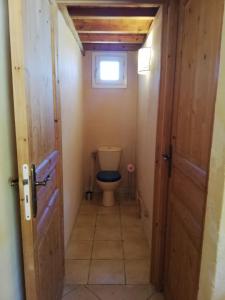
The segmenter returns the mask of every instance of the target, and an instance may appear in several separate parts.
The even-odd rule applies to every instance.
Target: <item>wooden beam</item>
[[[114,7],[84,7],[70,6],[69,5],[68,10],[69,13],[72,18],[83,17],[154,17],[158,11],[158,7],[151,7],[147,8],[139,7],[136,8],[132,7],[120,7],[122,8]]]
[[[81,33],[95,32],[96,33],[108,33],[106,32],[117,33],[148,33],[152,20],[136,20],[131,22],[131,21],[122,18],[120,19],[108,19],[110,20],[104,19],[83,19],[73,20],[76,30]]]
[[[125,7],[123,6],[130,7],[151,7],[158,6],[163,4],[167,1],[165,0],[150,0],[152,1],[144,0],[96,0],[80,0],[82,1],[76,0],[56,0],[57,4],[62,4],[68,6],[91,6],[89,5],[96,6],[104,6],[109,7],[107,6],[116,7]]]
[[[60,5],[58,6],[63,16],[66,23],[70,29],[80,49],[82,53],[83,54],[84,54],[84,50],[78,34],[74,25],[71,18],[70,17],[68,12],[67,7],[64,6],[64,5]]]
[[[98,34],[80,33],[79,35],[82,43],[120,43],[139,44],[143,44],[146,37],[146,35],[144,34]]]
[[[89,43],[85,43],[83,44],[85,52],[86,51],[138,51],[138,49],[140,49],[142,45],[140,44],[107,44],[105,43],[101,44]]]

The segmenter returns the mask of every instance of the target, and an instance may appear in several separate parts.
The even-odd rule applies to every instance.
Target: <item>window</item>
[[[92,55],[92,88],[127,88],[127,57],[126,53],[114,52],[115,53],[103,52],[94,52]]]

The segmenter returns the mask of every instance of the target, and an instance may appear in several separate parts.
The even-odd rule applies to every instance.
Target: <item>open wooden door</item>
[[[165,295],[167,300],[197,300],[199,273],[201,257],[205,210],[207,191],[208,172],[211,144],[211,135],[217,86],[219,58],[223,9],[224,0],[179,0],[179,15],[177,61],[176,66],[175,93],[174,113],[172,135],[172,175],[170,183],[167,245],[167,262]]]
[[[12,64],[15,119],[18,166],[23,251],[26,296],[26,300],[51,300],[60,299],[62,290],[64,269],[63,223],[61,176],[60,133],[56,94],[56,87],[54,59],[55,59],[52,31],[52,1],[46,0],[10,0],[9,5],[11,52]]]

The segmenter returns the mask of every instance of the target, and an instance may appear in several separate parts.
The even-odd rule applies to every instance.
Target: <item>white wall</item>
[[[139,93],[138,102],[137,125],[137,188],[142,204],[143,218],[145,230],[150,244],[151,244],[152,234],[153,205],[154,185],[155,159],[156,136],[157,124],[158,108],[160,84],[161,56],[161,43],[162,21],[162,11],[160,9],[150,29],[149,35],[146,42],[145,46],[151,46],[152,55],[150,71],[144,75],[139,75]]]
[[[201,268],[200,283],[198,300],[225,300],[225,218],[225,83],[225,14],[224,16],[222,38],[222,42],[220,68],[219,82],[218,86],[213,133],[213,140],[211,154],[208,192],[205,224],[204,233],[203,248]]]
[[[63,163],[63,178],[64,200],[64,219],[65,245],[67,245],[78,210],[80,202],[82,198],[82,173],[83,169],[82,164],[82,157],[83,149],[82,145],[83,141],[82,137],[83,133],[82,125],[83,123],[82,110],[82,64],[81,53],[77,44],[70,30],[66,24],[60,12],[59,13],[58,18],[59,40],[59,73],[60,87],[61,107],[62,129],[62,141]]]
[[[138,90],[137,71],[137,56],[136,52],[127,52],[127,88],[117,89],[119,88],[92,88],[92,51],[87,51],[83,59],[84,63],[84,71],[83,75],[84,81],[84,167],[84,180],[86,191],[88,187],[88,179],[91,172],[90,162],[91,152],[96,151],[99,145],[107,145],[120,146],[123,150],[121,164],[122,182],[120,186],[120,190],[123,189],[123,193],[127,191],[128,184],[126,167],[128,163],[135,163],[136,137],[136,114]]]
[[[20,231],[19,225],[20,223],[18,214],[20,210],[18,206],[19,202],[18,196],[15,188],[10,187],[8,180],[11,176],[17,176],[16,151],[14,129],[13,104],[10,57],[9,36],[8,21],[8,12],[7,1],[3,0],[0,0],[0,34],[1,38],[0,49],[0,76],[1,80],[0,97],[0,299],[5,300],[20,300],[24,299],[23,294],[23,286],[21,258]]]

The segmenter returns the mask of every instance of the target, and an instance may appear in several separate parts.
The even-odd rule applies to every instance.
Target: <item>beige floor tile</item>
[[[140,227],[142,226],[142,222],[141,219],[136,216],[132,215],[122,215],[121,220],[122,226],[131,226],[135,227],[139,226]]]
[[[120,206],[136,206],[137,205],[136,201],[132,199],[133,200],[126,198],[125,199],[121,199],[120,202]]]
[[[97,241],[95,240],[94,242],[92,256],[93,259],[118,259],[123,258],[123,253],[122,242],[120,241]]]
[[[96,227],[94,239],[96,240],[100,240],[104,241],[111,240],[111,241],[116,240],[121,240],[122,238],[121,232],[121,228],[117,226],[118,227]]]
[[[75,240],[84,241],[92,240],[94,236],[95,227],[93,226],[82,226],[80,227],[75,227],[72,232],[71,236],[71,240]]]
[[[157,293],[153,295],[149,300],[164,300],[164,298],[163,294],[159,293]]]
[[[96,219],[96,215],[86,214],[79,214],[76,221],[76,225],[77,227],[80,226],[78,227],[85,226],[95,226]]]
[[[64,286],[63,292],[63,296],[64,296],[75,289],[77,286],[76,284],[69,284],[65,283]]]
[[[66,260],[65,269],[65,282],[68,284],[86,284],[88,280],[89,268],[90,264],[90,260]]]
[[[86,286],[78,286],[77,288],[68,294],[67,294],[61,299],[64,300],[99,300],[99,298],[92,293]]]
[[[92,245],[92,241],[81,241],[71,240],[69,244],[68,248],[66,252],[66,258],[69,259],[88,259],[91,257]]]
[[[126,259],[133,259],[144,258],[148,258],[150,253],[149,247],[147,243],[147,241],[141,240],[128,240],[123,242],[124,250],[124,254]]]
[[[108,207],[100,206],[98,210],[98,214],[107,214],[105,215],[112,214],[118,214],[120,213],[120,209],[118,205],[110,207]]]
[[[89,279],[88,283],[91,284],[124,284],[125,282],[124,269],[124,264],[123,260],[92,260],[92,262],[90,268]]]
[[[149,285],[140,285],[142,286],[134,285],[88,285],[89,290],[92,290],[100,299],[105,300],[145,300],[149,299],[154,292],[154,290],[153,286]]]
[[[138,259],[134,260],[125,260],[125,265],[126,279],[126,283],[129,284],[149,284],[150,280],[149,281],[150,275],[150,264],[148,259]]]
[[[131,215],[139,217],[138,216],[138,209],[136,205],[123,205],[125,206],[121,206],[120,209],[122,215]]]
[[[123,240],[134,240],[138,239],[142,240],[146,240],[146,237],[143,229],[142,226],[122,226],[122,236]]]
[[[101,227],[109,227],[120,226],[120,218],[119,214],[111,214],[109,215],[98,215],[97,218],[96,226]]]
[[[97,214],[98,208],[98,206],[96,205],[81,205],[79,209],[79,214],[86,214],[93,215]]]

